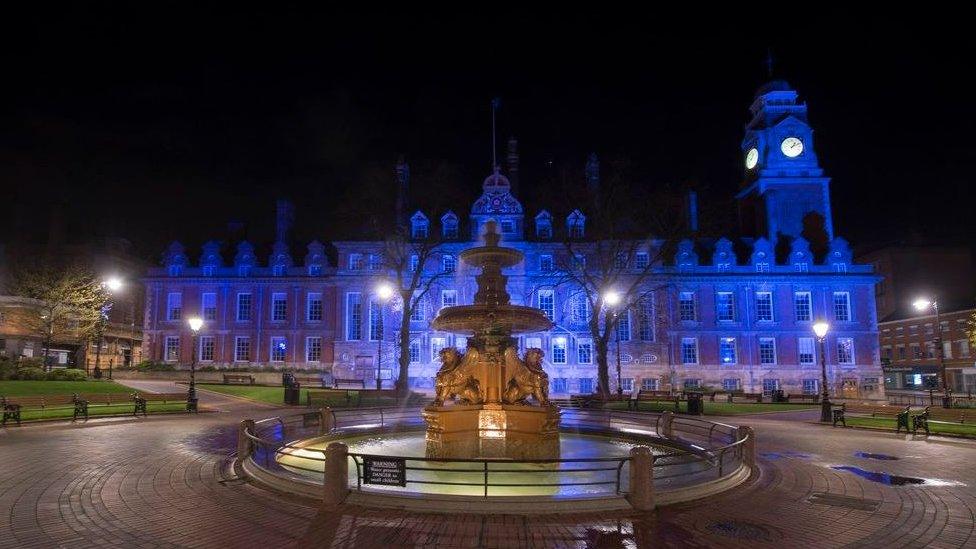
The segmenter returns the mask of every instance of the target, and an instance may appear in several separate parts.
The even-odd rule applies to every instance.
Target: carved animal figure
[[[526,350],[524,361],[519,359],[514,348],[510,347],[504,351],[505,363],[512,376],[508,383],[504,397],[504,402],[511,404],[527,404],[527,399],[530,395],[542,406],[550,405],[548,392],[549,388],[548,376],[542,367],[543,350],[536,348],[531,348]]]
[[[480,383],[473,376],[479,355],[476,349],[471,348],[463,355],[452,347],[446,347],[440,351],[442,366],[435,377],[435,398],[433,404],[439,406],[456,395],[460,396],[465,403],[479,403],[483,401],[481,394]]]

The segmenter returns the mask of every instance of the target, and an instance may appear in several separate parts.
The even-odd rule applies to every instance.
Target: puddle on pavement
[[[855,457],[878,460],[887,461],[898,460],[899,458],[893,456],[882,454],[866,452],[860,451],[862,452],[855,452],[854,455]]]
[[[882,472],[870,471],[852,466],[831,466],[832,469],[846,471],[857,475],[870,481],[893,486],[919,485],[934,486],[966,486],[961,482],[941,479],[909,477]]]
[[[770,460],[777,460],[785,458],[804,459],[806,460],[811,459],[812,455],[790,451],[787,452],[765,452],[758,454],[763,458]]]

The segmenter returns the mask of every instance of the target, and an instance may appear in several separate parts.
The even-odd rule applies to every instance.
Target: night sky
[[[0,178],[7,204],[0,225],[0,243],[45,242],[54,211],[69,241],[119,235],[132,240],[139,255],[156,260],[168,240],[181,239],[195,258],[204,239],[224,237],[228,221],[244,221],[255,244],[271,241],[275,197],[291,197],[298,205],[297,239],[356,238],[356,219],[389,213],[393,166],[399,153],[412,164],[414,203],[441,214],[448,203],[464,216],[490,167],[490,100],[500,96],[499,143],[514,134],[520,140],[522,197],[530,214],[557,201],[551,175],[556,169],[580,170],[589,151],[604,159],[630,158],[634,179],[648,185],[689,185],[702,190],[702,203],[721,204],[738,188],[743,168],[739,143],[755,89],[768,79],[764,59],[772,50],[775,77],[788,80],[809,104],[818,155],[831,181],[836,233],[860,245],[911,236],[967,241],[976,225],[973,215],[976,113],[969,83],[974,50],[966,30],[909,19],[864,18],[843,12],[765,19],[727,17],[721,24],[632,14],[563,20],[555,14],[535,18],[498,11],[468,20],[282,11],[131,11],[118,7],[97,11],[79,6],[11,19],[3,54],[4,80],[0,110]]]

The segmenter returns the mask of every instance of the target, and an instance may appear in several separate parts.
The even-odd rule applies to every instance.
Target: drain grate
[[[875,511],[880,506],[881,502],[877,500],[872,500],[855,497],[824,493],[814,493],[806,500],[811,503],[834,506],[867,511]]]
[[[772,541],[773,537],[765,527],[757,524],[743,521],[733,520],[715,522],[706,526],[707,530],[712,533],[718,535],[739,540],[754,541]]]

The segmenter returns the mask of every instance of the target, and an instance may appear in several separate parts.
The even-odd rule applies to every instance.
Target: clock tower
[[[745,175],[742,189],[737,196],[740,206],[740,217],[745,230],[778,243],[784,236],[789,241],[802,237],[814,244],[825,243],[833,238],[828,179],[819,165],[814,146],[813,132],[808,123],[806,103],[798,101],[798,94],[784,81],[772,81],[759,88],[750,109],[753,117],[746,126],[741,148]]]

